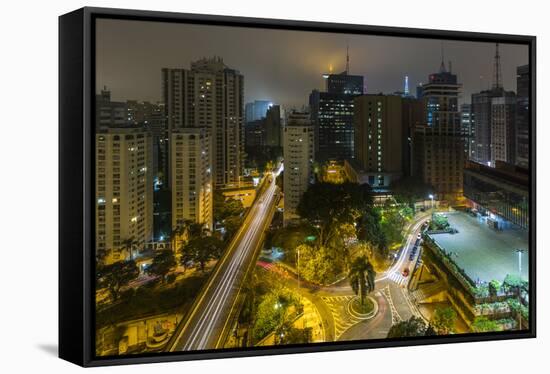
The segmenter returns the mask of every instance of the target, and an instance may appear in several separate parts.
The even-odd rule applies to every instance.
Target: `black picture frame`
[[[530,36],[388,27],[224,16],[85,7],[59,17],[59,357],[81,366],[99,366],[234,357],[343,350],[512,339],[536,337],[536,102],[536,37]],[[530,62],[530,188],[529,279],[530,285],[529,330],[523,331],[465,334],[444,336],[321,343],[260,348],[146,354],[111,357],[95,357],[94,308],[94,199],[93,181],[94,169],[94,136],[95,56],[95,20],[99,18],[249,27],[360,34],[484,42],[512,43],[528,45]]]

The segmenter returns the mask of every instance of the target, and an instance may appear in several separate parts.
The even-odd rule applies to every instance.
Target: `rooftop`
[[[465,271],[468,276],[474,281],[486,281],[497,280],[502,282],[507,274],[518,274],[519,266],[517,248],[527,250],[522,255],[522,270],[521,275],[523,279],[528,279],[528,231],[514,228],[500,231],[489,227],[483,219],[474,217],[466,213],[460,212],[447,213],[448,220],[451,227],[457,229],[458,233],[452,234],[448,233],[430,234],[434,241],[448,253],[451,253],[451,257],[456,264]]]

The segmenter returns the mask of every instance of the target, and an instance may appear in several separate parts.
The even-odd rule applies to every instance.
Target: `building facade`
[[[171,132],[171,171],[172,177],[171,181],[172,229],[184,225],[185,221],[204,224],[205,228],[213,231],[213,188],[211,160],[211,145],[210,130],[206,128],[183,128]]]
[[[404,142],[408,141],[403,136],[403,100],[401,96],[393,95],[364,95],[354,98],[354,127],[355,159],[351,164],[355,163],[359,169],[368,174],[368,184],[374,187],[387,187],[393,181],[403,177],[403,162]]]
[[[150,133],[143,127],[111,127],[98,130],[96,134],[95,150],[96,158],[96,176],[95,180],[96,200],[96,252],[106,255],[105,262],[110,263],[127,259],[133,256],[135,252],[143,249],[146,243],[152,241],[153,231],[153,191],[152,168],[152,141]]]
[[[210,130],[212,143],[211,152],[213,183],[217,186],[237,185],[242,177],[244,146],[243,136],[244,106],[243,100],[244,86],[244,77],[237,71],[226,66],[221,58],[205,58],[191,63],[191,69],[162,69],[163,93],[166,113],[167,127],[170,133],[176,129],[193,127],[206,128]]]
[[[253,102],[246,103],[245,108],[245,123],[254,121],[259,120],[266,117],[266,114],[269,108],[273,105],[272,102],[265,100],[256,100]]]
[[[525,65],[517,67],[517,86],[516,119],[516,164],[527,169],[529,165],[530,133],[529,135],[530,122],[529,115],[530,77],[529,65]]]
[[[491,105],[491,165],[495,165],[497,160],[507,163],[515,164],[516,150],[516,127],[515,123],[516,115],[516,99],[515,95],[505,95],[507,96],[493,97]]]
[[[95,118],[96,129],[108,126],[123,126],[131,122],[128,115],[128,107],[126,102],[117,102],[111,100],[111,92],[104,86],[99,95],[96,95]]]
[[[312,120],[315,126],[315,152],[317,160],[321,162],[332,160],[339,160],[352,159],[354,155],[354,127],[353,123],[354,101],[355,97],[363,94],[363,76],[349,75],[347,71],[338,74],[325,74],[326,86],[326,91],[313,90],[309,99]]]
[[[464,172],[464,194],[472,203],[474,208],[483,213],[489,214],[497,227],[505,226],[508,222],[525,229],[529,229],[529,175],[528,170],[509,164],[497,161],[493,168],[483,164],[472,162],[468,163]]]
[[[466,160],[475,159],[475,117],[474,117],[471,104],[463,104],[460,106],[461,124],[461,130],[463,138],[465,156]]]
[[[303,194],[314,180],[313,170],[314,150],[314,130],[309,113],[294,112],[289,114],[284,130],[283,142],[284,158],[284,175],[283,179],[284,197],[284,220],[287,221],[296,217],[296,209]]]
[[[446,70],[444,63],[442,61],[440,71],[429,76],[429,82],[423,86],[423,97],[426,107],[426,124],[416,126],[413,139],[414,170],[413,174],[422,178],[423,182],[433,187],[439,200],[457,201],[462,197],[463,178],[462,178],[465,156],[461,127],[461,120],[458,105],[458,98],[461,86],[457,81],[457,76]]]

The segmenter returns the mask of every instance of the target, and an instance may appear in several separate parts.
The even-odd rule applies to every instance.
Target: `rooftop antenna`
[[[347,44],[346,59],[346,74],[349,74],[349,43]]]
[[[446,72],[446,69],[444,61],[444,48],[443,41],[441,41],[441,58],[440,73]]]
[[[501,66],[500,62],[499,45],[500,44],[496,43],[496,47],[494,59],[493,84],[493,89],[498,89],[502,88]]]

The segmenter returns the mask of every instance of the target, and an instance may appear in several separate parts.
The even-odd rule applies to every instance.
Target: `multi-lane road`
[[[251,207],[243,224],[220,260],[208,282],[194,303],[188,315],[177,328],[168,350],[173,351],[200,350],[222,348],[225,334],[230,327],[232,317],[235,313],[238,297],[248,271],[255,263],[262,236],[272,219],[278,192],[275,180],[280,170],[267,177],[267,188],[260,189],[261,193]]]

